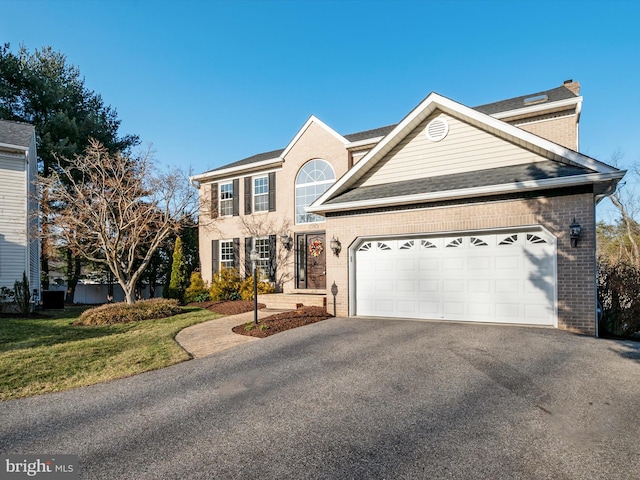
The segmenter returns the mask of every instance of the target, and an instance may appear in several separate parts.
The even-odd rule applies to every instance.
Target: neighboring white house
[[[40,291],[40,246],[37,234],[37,213],[38,203],[36,198],[37,162],[35,128],[27,124],[0,120],[0,287],[13,288],[15,280],[22,280],[23,272],[27,274],[32,290]]]

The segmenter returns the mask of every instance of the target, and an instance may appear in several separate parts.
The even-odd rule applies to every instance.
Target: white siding
[[[29,226],[28,238],[29,248],[29,263],[28,272],[31,289],[40,289],[40,251],[38,210],[39,206],[37,191],[37,186],[38,170],[36,150],[35,136],[33,136],[31,142],[28,163],[28,167],[29,180],[27,185],[29,202],[28,222]]]
[[[27,266],[27,244],[26,183],[25,155],[16,155],[0,152],[0,286],[13,287],[15,280],[20,280]]]
[[[546,160],[545,158],[499,138],[491,134],[441,112],[436,112],[422,122],[364,177],[360,184],[364,186],[376,185],[407,180],[452,174],[493,168],[531,163]],[[440,142],[433,142],[427,138],[425,131],[427,124],[436,117],[444,118],[449,124],[449,134]]]

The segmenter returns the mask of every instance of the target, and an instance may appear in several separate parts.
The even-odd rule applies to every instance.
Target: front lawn
[[[189,355],[174,340],[177,333],[188,326],[221,316],[207,310],[191,309],[186,313],[158,320],[148,320],[123,324],[95,326],[76,326],[72,325],[83,310],[82,308],[69,308],[63,312],[56,313],[52,318],[32,318],[26,319],[0,318],[0,400],[16,398],[63,390],[102,382],[168,366],[189,359]]]

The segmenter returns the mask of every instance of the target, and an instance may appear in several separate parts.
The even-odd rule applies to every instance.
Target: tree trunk
[[[73,304],[76,288],[78,283],[81,270],[81,261],[80,257],[74,257],[70,250],[66,251],[67,261],[67,281],[66,298],[65,302],[68,304]]]
[[[121,285],[123,287],[125,298],[125,300],[127,304],[131,304],[135,303],[135,286],[130,286],[128,285],[126,289],[125,286]]]
[[[49,274],[49,264],[48,259],[45,252],[45,241],[43,240],[41,244],[41,290],[49,290],[50,279]]]

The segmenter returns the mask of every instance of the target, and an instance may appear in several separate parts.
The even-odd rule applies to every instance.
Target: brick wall
[[[231,181],[235,178],[239,179],[240,212],[238,216],[228,216],[211,219],[210,210],[210,183],[204,183],[200,189],[200,201],[199,252],[203,279],[210,283],[212,279],[212,266],[211,241],[250,237],[253,230],[259,236],[277,234],[278,247],[280,252],[280,234],[286,233],[295,239],[295,233],[325,231],[325,222],[295,225],[295,179],[301,167],[308,161],[314,159],[322,159],[328,161],[334,169],[337,179],[346,173],[348,162],[348,153],[340,139],[318,123],[311,122],[287,153],[282,167],[275,169],[276,177],[276,212],[261,212],[244,215],[244,177],[252,175],[251,173],[212,180],[218,183]],[[293,251],[284,258],[278,268],[285,270],[282,276],[286,279],[282,289],[287,292],[294,289],[294,276],[295,260]],[[241,239],[239,266],[243,272],[245,252],[244,244]],[[253,175],[264,175],[265,171]]]
[[[421,209],[343,217],[332,217],[327,220],[327,237],[336,236],[344,246],[340,257],[327,254],[327,286],[335,282],[339,289],[337,297],[337,314],[344,316],[349,315],[348,270],[354,266],[348,246],[354,245],[358,237],[373,235],[393,235],[458,231],[541,225],[557,238],[558,302],[558,328],[589,334],[595,334],[595,259],[594,254],[595,228],[594,202],[592,193],[586,193],[558,197],[500,201],[478,204]],[[583,237],[578,248],[571,248],[568,230],[574,216],[583,229]]]
[[[571,114],[554,118],[543,119],[535,123],[529,123],[509,122],[522,129],[529,132],[576,151],[578,150],[578,141],[577,118],[575,114]]]

